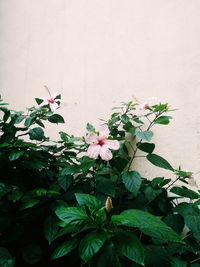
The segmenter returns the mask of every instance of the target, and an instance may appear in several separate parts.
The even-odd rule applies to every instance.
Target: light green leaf
[[[153,132],[151,131],[147,131],[139,132],[141,131],[136,131],[135,134],[138,138],[146,141],[150,141],[151,140],[153,136]]]

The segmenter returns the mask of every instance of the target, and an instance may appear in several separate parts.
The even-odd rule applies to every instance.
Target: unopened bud
[[[105,205],[105,209],[106,209],[109,214],[110,212],[113,207],[112,203],[112,199],[109,197],[107,197]]]

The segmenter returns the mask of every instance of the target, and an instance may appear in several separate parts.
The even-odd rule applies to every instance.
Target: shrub
[[[109,120],[97,131],[91,124],[87,123],[88,136],[78,138],[60,131],[60,140],[53,141],[45,135],[45,121],[52,123],[64,123],[62,116],[54,112],[60,104],[60,94],[54,98],[46,99],[36,99],[38,106],[29,108],[27,113],[11,110],[1,99],[0,108],[3,115],[0,121],[0,211],[0,266],[8,267],[13,266],[63,266],[67,264],[71,266],[146,266],[200,266],[200,225],[199,192],[188,188],[188,180],[192,179],[192,172],[184,171],[179,168],[174,168],[166,159],[154,153],[155,144],[151,142],[153,135],[152,126],[169,124],[172,117],[167,115],[170,110],[168,104],[154,103],[148,102],[141,104],[129,102],[116,109]],[[171,172],[171,178],[157,177],[151,180],[141,176],[139,172],[133,168],[133,163],[140,150],[141,160],[146,160],[158,167],[163,168]]]

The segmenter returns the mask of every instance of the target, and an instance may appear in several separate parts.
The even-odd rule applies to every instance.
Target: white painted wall
[[[174,120],[170,126],[160,126],[156,131],[157,153],[165,157],[177,168],[180,162],[185,169],[196,171],[200,169],[200,24],[200,0],[72,0],[0,0],[0,34],[1,38],[0,47],[0,91],[4,99],[11,103],[12,107],[22,109],[33,104],[33,97],[46,95],[42,85],[47,84],[52,91],[58,91],[62,93],[64,102],[60,111],[65,117],[66,125],[48,129],[51,135],[55,137],[58,130],[65,130],[82,136],[85,132],[85,125],[88,121],[98,126],[98,118],[107,118],[112,107],[123,101],[130,100],[133,94],[142,100],[152,96],[157,96],[161,101],[168,102],[174,107],[180,109],[174,113]],[[160,175],[159,169],[153,168],[147,163],[141,166],[141,173],[149,176]]]

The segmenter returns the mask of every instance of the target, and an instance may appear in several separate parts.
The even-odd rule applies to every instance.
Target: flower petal
[[[93,144],[91,145],[90,145],[87,151],[87,155],[91,158],[92,158],[96,159],[100,153],[100,151],[101,147],[99,145]]]
[[[99,139],[103,139],[108,137],[110,132],[109,131],[108,126],[104,124],[104,125],[101,126],[99,130]]]
[[[112,159],[112,153],[111,152],[106,145],[104,145],[100,147],[100,157],[104,160],[108,161]]]
[[[60,106],[55,102],[53,103],[49,103],[50,107],[52,111],[54,111]]]
[[[97,144],[98,142],[98,136],[96,134],[93,133],[89,134],[86,138],[86,143],[89,144]]]
[[[120,146],[119,141],[115,140],[106,140],[106,144],[108,148],[114,150],[118,150]]]

